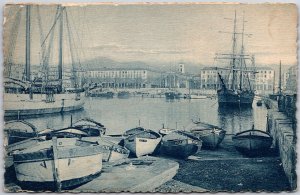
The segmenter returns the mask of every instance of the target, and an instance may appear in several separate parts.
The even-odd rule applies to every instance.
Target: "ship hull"
[[[47,100],[46,94],[33,94],[31,99],[29,94],[14,94],[4,93],[4,117],[23,116],[36,115],[45,114],[58,113],[72,111],[82,109],[84,105],[84,92],[80,93],[80,98],[76,98],[76,94],[74,93],[54,94],[52,101]]]
[[[247,107],[251,107],[254,99],[255,94],[252,92],[243,92],[239,94],[232,92],[234,91],[228,90],[219,90],[217,94],[218,96],[218,102],[219,106],[238,106]]]

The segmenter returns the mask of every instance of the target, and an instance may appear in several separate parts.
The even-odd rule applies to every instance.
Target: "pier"
[[[274,139],[273,142],[273,146],[276,151],[279,155],[282,162],[283,169],[288,179],[291,189],[296,189],[297,185],[296,164],[297,155],[296,152],[296,127],[297,129],[296,122],[296,102],[297,98],[296,95],[283,95],[278,97],[278,100],[266,99],[265,101],[266,105],[270,108],[268,111],[267,129]]]

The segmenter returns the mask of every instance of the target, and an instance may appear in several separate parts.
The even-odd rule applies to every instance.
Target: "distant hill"
[[[144,68],[161,71],[166,71],[175,70],[176,66],[180,63],[181,63],[185,64],[185,68],[187,73],[192,73],[199,72],[202,66],[204,65],[195,64],[187,62],[169,63],[148,63],[140,61],[133,61],[121,62],[113,60],[109,58],[103,57],[99,57],[89,60],[87,60],[83,62],[81,62],[83,68],[87,70],[95,70],[105,68],[123,68],[127,69],[132,68]]]
[[[148,69],[160,71],[174,71],[180,63],[186,64],[185,65],[185,69],[186,73],[196,74],[199,73],[202,68],[211,66],[213,65],[207,65],[181,61],[176,62],[160,63],[148,63],[141,61],[129,61],[121,62],[105,57],[99,57],[92,59],[81,62],[81,67],[85,70],[96,70],[106,68],[123,68],[127,69],[134,68]],[[279,68],[279,64],[269,65],[258,64],[255,66],[260,67],[269,67],[275,70],[276,77],[278,76]],[[284,65],[283,63],[282,68],[282,73],[287,71],[290,66],[291,68],[291,65]],[[214,66],[224,66],[224,64],[222,65],[215,64]],[[70,64],[65,66],[70,67]]]

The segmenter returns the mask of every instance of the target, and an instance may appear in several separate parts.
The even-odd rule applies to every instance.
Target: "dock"
[[[104,164],[101,175],[97,178],[90,182],[68,192],[148,192],[152,191],[166,182],[172,179],[176,174],[179,168],[179,164],[172,160],[162,158],[147,156],[136,159],[128,159],[114,163],[110,163]]]

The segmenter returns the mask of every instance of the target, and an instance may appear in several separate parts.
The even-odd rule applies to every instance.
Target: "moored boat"
[[[248,130],[240,132],[233,136],[232,139],[234,145],[237,150],[246,155],[251,156],[255,156],[263,154],[267,152],[270,148],[272,144],[273,139],[270,134],[264,131],[254,129],[254,127],[250,130]]]
[[[4,146],[6,146],[17,142],[22,141],[29,138],[37,137],[36,127],[32,124],[28,122],[21,120],[14,120],[12,121],[6,122],[4,126]]]
[[[106,129],[103,124],[100,123],[92,119],[88,118],[84,118],[79,120],[73,124],[72,123],[72,127],[78,128],[79,129],[85,132],[90,136],[100,136],[105,134],[106,133]]]
[[[219,107],[225,106],[238,107],[251,107],[254,99],[255,94],[253,88],[253,83],[255,72],[256,74],[254,61],[255,63],[254,55],[249,54],[245,52],[244,37],[246,34],[244,33],[245,21],[243,18],[243,25],[241,33],[237,33],[237,21],[236,14],[235,12],[233,28],[232,37],[232,52],[226,53],[217,54],[216,59],[229,61],[229,68],[220,68],[218,69],[228,70],[228,75],[224,76],[224,71],[218,71],[218,76],[220,81],[221,87],[217,90],[217,94]],[[251,68],[246,66],[251,63],[252,64]],[[238,39],[237,36],[241,36],[241,39]],[[236,40],[241,40],[241,43],[240,43]],[[236,47],[240,45],[240,49]]]
[[[77,128],[69,127],[68,128],[64,128],[55,130],[51,129],[46,129],[39,132],[38,133],[38,137],[46,140],[50,140],[54,137],[61,138],[77,138],[88,137],[89,135],[89,134]]]
[[[202,142],[199,138],[198,138],[186,132],[182,131],[174,131],[169,134],[163,137],[162,140],[160,148],[160,152],[165,155],[173,156],[173,157],[186,159],[187,157],[192,155],[196,153],[200,148],[201,150]]]
[[[191,94],[190,97],[190,99],[206,99],[207,97],[207,96],[199,94]]]
[[[26,139],[22,141],[21,141],[11,144],[5,146],[5,155],[4,153],[5,168],[9,168],[13,167],[13,159],[12,154],[16,151],[20,151],[28,148],[33,146],[34,145],[38,144],[38,143],[46,140],[41,137],[36,137],[32,138]]]
[[[127,91],[120,91],[117,93],[117,97],[120,98],[129,98],[130,97],[130,93]]]
[[[146,129],[142,127],[136,127],[125,131],[125,133],[123,133],[123,137],[127,137],[141,132],[145,131]]]
[[[99,144],[103,148],[102,155],[103,155],[102,160],[104,162],[113,162],[121,159],[125,159],[128,158],[130,151],[126,148],[115,143],[114,137],[106,136],[103,136],[99,137],[85,137],[81,139],[84,140],[95,142]]]
[[[57,138],[55,137],[51,140],[40,142],[33,146],[23,150],[14,152],[13,157],[14,165],[17,179],[22,188],[22,189],[39,190],[54,190],[59,191],[63,189],[69,189],[75,186],[88,182],[96,176],[100,174],[102,167],[102,150],[101,146],[91,142],[80,140],[76,138]]]
[[[175,91],[169,91],[165,93],[165,98],[168,99],[179,99],[181,94]]]
[[[171,133],[175,131],[175,129],[168,128],[164,128],[163,126],[163,128],[159,130],[159,133],[163,136],[164,136]]]
[[[144,130],[146,131],[142,131],[136,134],[131,135],[124,139],[124,146],[128,149],[129,149],[132,154],[137,157],[139,157],[145,155],[151,154],[156,151],[161,140],[161,135],[151,130]]]
[[[82,109],[84,104],[84,90],[79,87],[75,71],[72,71],[72,76],[70,76],[71,85],[63,84],[63,80],[68,80],[63,77],[63,72],[67,70],[63,65],[63,38],[68,37],[63,34],[63,25],[59,25],[59,35],[54,35],[57,31],[54,30],[59,23],[63,24],[63,16],[66,11],[65,7],[59,5],[57,9],[60,13],[59,16],[55,22],[48,33],[49,37],[57,36],[59,44],[58,52],[54,53],[58,55],[58,62],[57,73],[50,71],[49,60],[55,60],[55,58],[50,59],[49,57],[52,56],[53,45],[53,40],[45,39],[43,43],[31,42],[33,41],[31,29],[31,26],[36,23],[31,22],[31,14],[35,8],[37,10],[40,5],[28,5],[20,7],[19,12],[26,12],[25,27],[22,27],[25,31],[23,35],[20,31],[21,36],[25,37],[25,49],[24,70],[17,70],[25,74],[22,76],[14,75],[12,66],[16,65],[13,61],[14,56],[5,56],[5,69],[8,69],[4,82],[4,93],[3,97],[4,101],[4,117],[15,117],[33,115],[47,114],[64,112]],[[31,45],[36,45],[41,44],[41,62],[42,66],[38,68],[42,76],[34,78],[31,65]],[[13,48],[18,42],[15,36],[10,45]],[[47,55],[45,48],[49,46],[49,52]],[[24,46],[18,46],[18,48],[23,48]],[[69,26],[68,20],[66,24]],[[71,36],[69,31],[69,38]],[[56,76],[49,76],[53,74]],[[9,18],[13,20],[15,18]],[[22,41],[18,43],[24,43]],[[75,64],[73,61],[71,64]]]
[[[105,91],[101,88],[93,88],[95,89],[91,89],[88,93],[88,96],[92,97],[96,97],[109,98],[113,98],[114,94],[112,91]]]
[[[193,124],[186,128],[197,137],[203,141],[203,148],[216,149],[223,140],[226,134],[226,131],[221,128],[217,126],[202,122],[198,121],[193,121]]]

